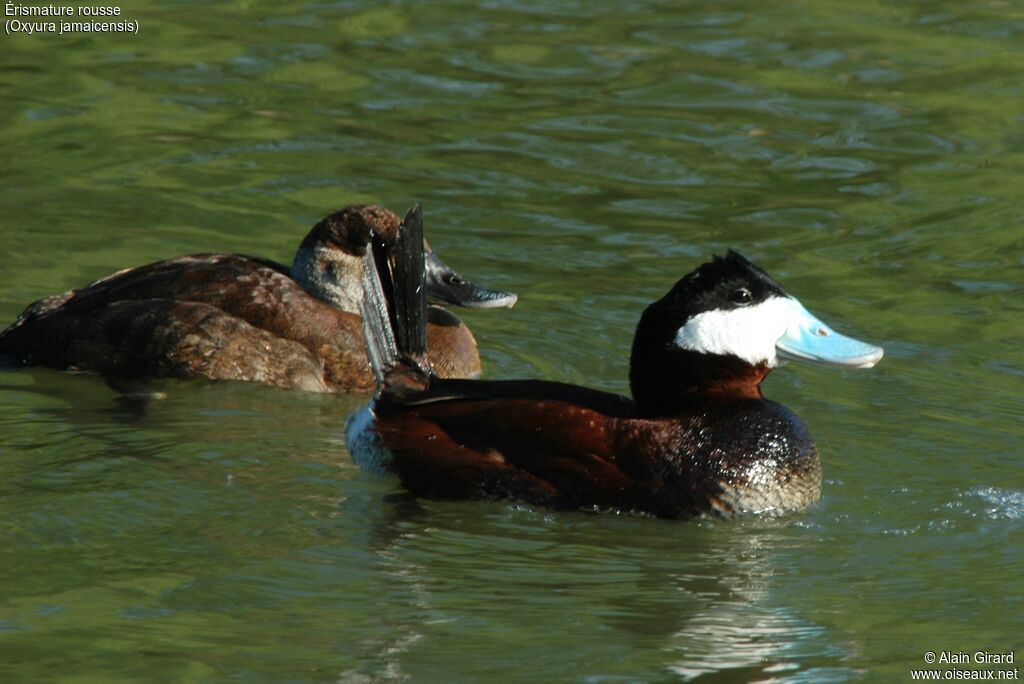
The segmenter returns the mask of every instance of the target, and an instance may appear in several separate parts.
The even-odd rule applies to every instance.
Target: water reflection
[[[824,682],[845,681],[858,674],[857,670],[836,664],[851,655],[852,645],[836,642],[826,626],[818,625],[801,618],[780,604],[772,591],[780,575],[788,570],[775,554],[779,543],[792,545],[786,534],[777,529],[762,530],[745,529],[744,534],[730,538],[726,550],[734,568],[740,568],[723,583],[729,592],[722,599],[704,607],[689,620],[687,625],[673,635],[671,650],[677,655],[668,667],[686,682],[717,673],[750,681]]]
[[[615,676],[615,672],[641,679],[675,675],[686,681],[715,673],[768,682],[783,673],[788,681],[841,681],[856,671],[833,664],[849,654],[849,646],[833,642],[827,629],[794,615],[772,596],[780,575],[790,570],[777,562],[776,547],[795,543],[786,522],[736,527],[714,522],[681,523],[603,514],[557,514],[514,504],[468,504],[418,500],[399,493],[371,514],[372,502],[350,499],[342,505],[341,514],[370,524],[371,535],[362,541],[374,554],[375,598],[380,608],[382,635],[359,644],[359,665],[340,673],[342,682],[385,672],[384,682],[405,677],[419,679],[458,653],[471,668],[485,662],[499,670],[515,661],[519,675],[556,677],[562,662],[582,663],[582,676]],[[639,649],[665,652],[665,664],[617,662],[625,653]],[[595,639],[606,645],[595,652],[591,645]],[[515,647],[506,642],[515,633]]]

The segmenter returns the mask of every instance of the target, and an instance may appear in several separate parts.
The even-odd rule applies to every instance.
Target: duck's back
[[[8,329],[0,333],[0,351],[29,364],[92,371],[119,377],[160,376],[244,380],[313,391],[366,390],[372,383],[362,348],[359,317],[337,309],[313,297],[287,275],[287,268],[269,260],[225,254],[206,254],[171,259],[116,273],[83,288],[43,299],[31,304]]]

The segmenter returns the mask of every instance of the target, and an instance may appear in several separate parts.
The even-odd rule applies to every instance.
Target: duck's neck
[[[320,243],[303,243],[296,253],[291,269],[291,277],[313,296],[341,310],[359,315],[359,305],[362,297],[361,280],[363,264],[362,259],[335,247],[330,247]]]
[[[671,349],[652,354],[645,354],[634,348],[631,363],[630,384],[638,416],[654,417],[689,413],[697,409],[745,399],[762,399],[760,384],[771,369],[764,364],[754,366],[736,357],[705,354],[691,351]]]

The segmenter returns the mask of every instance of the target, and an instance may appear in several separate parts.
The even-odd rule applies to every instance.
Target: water
[[[0,373],[0,680],[16,682],[727,681],[906,681],[928,651],[1011,651],[1024,659],[1024,470],[1020,469],[1024,364],[1022,349],[1024,15],[1016,3],[992,2],[614,3],[140,2],[122,10],[140,23],[140,35],[0,36],[0,216],[0,322],[10,322],[29,301],[150,260],[200,251],[239,251],[288,260],[307,227],[330,210],[352,202],[423,203],[432,246],[463,275],[521,295],[514,311],[464,314],[480,340],[489,377],[545,377],[625,392],[629,341],[641,308],[710,254],[734,246],[763,265],[810,309],[842,332],[886,346],[886,359],[867,373],[788,366],[769,378],[765,391],[803,416],[823,452],[824,500],[807,513],[778,521],[674,522],[627,516],[558,513],[506,503],[447,503],[410,499],[394,482],[357,472],[343,448],[343,419],[362,399],[313,396],[227,383],[166,382],[163,401],[126,400],[95,377],[36,370]]]

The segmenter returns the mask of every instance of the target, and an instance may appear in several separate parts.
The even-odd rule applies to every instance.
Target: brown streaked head
[[[339,249],[354,256],[363,256],[371,234],[376,234],[389,243],[394,240],[401,223],[400,217],[388,209],[377,205],[352,205],[331,213],[313,227],[300,245],[300,249],[320,246]]]

